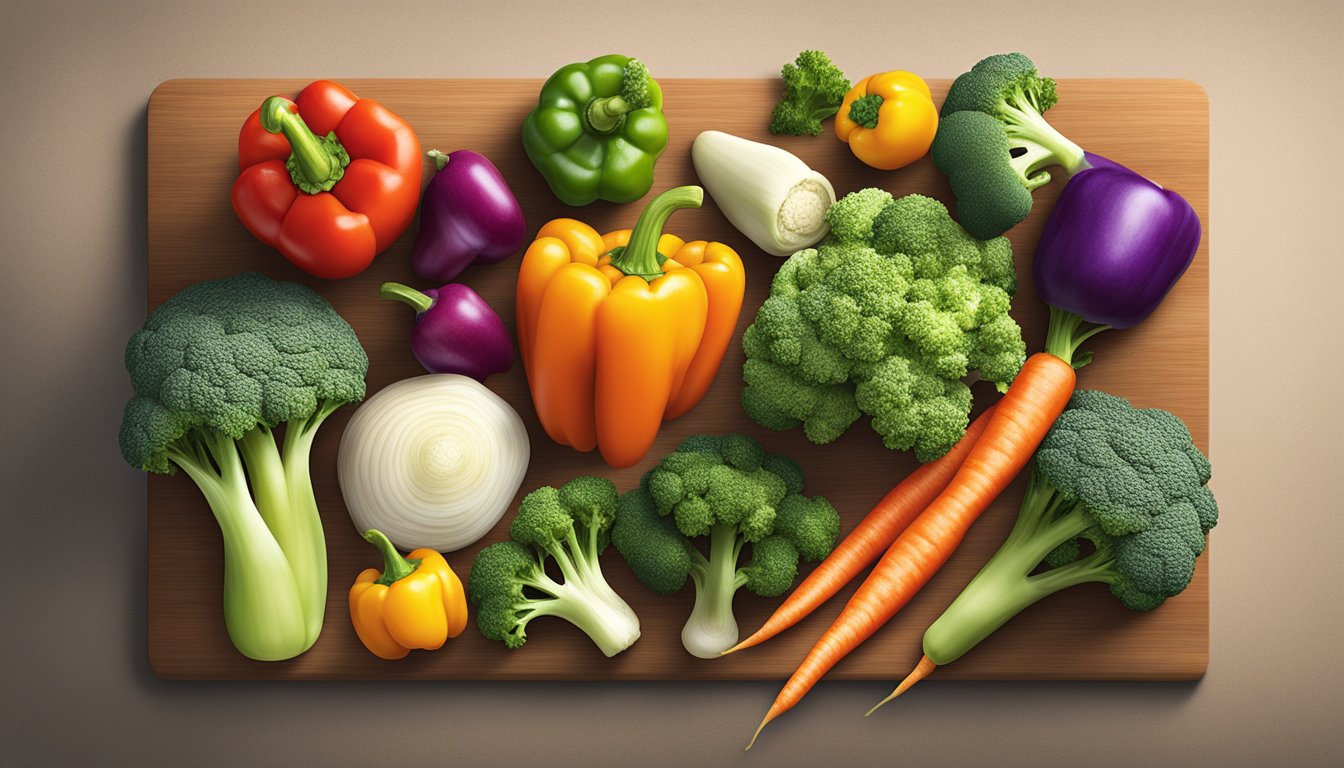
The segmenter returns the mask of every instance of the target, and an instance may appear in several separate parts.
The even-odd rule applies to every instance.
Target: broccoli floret
[[[626,602],[611,588],[602,573],[599,558],[608,545],[616,517],[618,496],[614,484],[603,478],[580,476],[558,489],[546,485],[525,496],[510,527],[511,540],[483,548],[476,558],[469,578],[468,597],[476,607],[477,626],[486,638],[503,642],[512,650],[525,644],[528,622],[540,616],[554,616],[570,622],[587,634],[605,655],[611,657],[632,645],[640,636],[639,620]],[[548,559],[554,562],[563,580],[557,581],[545,572]]]
[[[850,87],[850,82],[826,54],[815,50],[805,50],[800,53],[793,62],[784,64],[781,74],[785,87],[785,95],[774,108],[769,129],[772,134],[809,135],[818,136],[822,130],[822,121],[835,115]]]
[[[1007,238],[980,242],[955,223],[939,201],[916,194],[896,199],[881,189],[865,189],[845,196],[828,211],[832,233],[816,247],[796,253],[783,264],[773,280],[770,294],[743,335],[745,387],[740,398],[749,416],[767,428],[781,430],[803,426],[808,438],[819,445],[836,439],[865,413],[890,449],[915,451],[921,462],[943,455],[963,434],[969,422],[971,391],[963,380],[972,370],[1004,392],[1026,359],[1021,330],[1009,313],[1017,278]]]
[[[839,513],[822,497],[802,497],[802,468],[785,457],[765,453],[757,441],[742,435],[697,435],[687,439],[644,476],[639,487],[621,496],[611,540],[642,582],[659,594],[672,594],[682,589],[689,578],[695,584],[695,603],[682,634],[683,646],[696,657],[713,658],[737,642],[738,630],[732,607],[733,597],[741,587],[767,598],[783,594],[796,579],[799,559],[816,562],[832,552],[839,532]],[[708,554],[702,553],[691,539],[708,537]],[[750,546],[750,559],[741,564],[743,550]]]
[[[151,473],[170,474],[181,467],[201,489],[225,535],[225,620],[229,635],[240,652],[253,659],[276,660],[297,656],[312,645],[321,629],[326,602],[327,577],[325,543],[311,481],[309,459],[316,432],[327,417],[342,405],[363,399],[368,359],[353,330],[327,301],[302,285],[275,281],[260,274],[248,273],[191,285],[161,304],[128,343],[124,359],[135,393],[125,408],[119,436],[122,454],[130,465]],[[277,446],[274,429],[284,426],[283,447]]]
[[[638,59],[631,58],[625,66],[622,73],[622,86],[620,96],[624,100],[631,110],[644,108],[652,104],[651,93],[649,86],[650,77],[646,65]]]
[[[1015,53],[987,57],[955,80],[942,107],[940,122],[931,150],[934,162],[948,177],[957,202],[957,218],[970,234],[983,239],[999,236],[1026,217],[1032,206],[1031,192],[1050,181],[1049,166],[1059,165],[1070,175],[1085,165],[1083,150],[1052,127],[1042,115],[1058,101],[1055,80],[1038,76],[1034,63],[1024,55]]]
[[[894,197],[888,192],[879,188],[864,188],[848,194],[838,200],[827,209],[826,218],[830,226],[831,239],[843,243],[859,242],[868,243],[872,237],[872,232],[876,217]]]
[[[1212,469],[1179,418],[1163,410],[1136,410],[1125,400],[1100,391],[1078,391],[1038,448],[1035,467],[1015,525],[1005,542],[946,612],[929,628],[924,641],[925,654],[936,664],[950,663],[1030,604],[1057,591],[1088,582],[1106,583],[1115,597],[1132,610],[1148,611],[1187,588],[1205,544],[1205,533],[1217,524],[1218,507],[1207,485]]]

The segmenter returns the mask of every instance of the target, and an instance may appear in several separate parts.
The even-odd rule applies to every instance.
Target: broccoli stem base
[[[1014,526],[1005,542],[948,608],[926,631],[923,642],[924,654],[939,667],[955,661],[1019,613],[1039,600],[1061,590],[1087,582],[1109,582],[1112,559],[1110,551],[1101,549],[1075,562],[1047,570],[1034,576],[1029,575],[1056,548],[1081,536],[1093,524],[1090,516],[1058,495],[1050,484],[1038,475],[1033,475]]]
[[[716,524],[711,528],[709,559],[693,564],[691,575],[695,589],[695,602],[681,635],[684,648],[697,658],[718,658],[723,652],[737,643],[740,633],[733,609],[733,600],[736,593],[747,581],[738,570],[738,560],[744,543],[733,525]]]
[[[226,629],[235,647],[248,658],[266,661],[284,660],[302,654],[315,642],[317,635],[307,623],[302,595],[290,561],[272,533],[249,492],[248,477],[236,442],[215,432],[192,433],[168,449],[169,458],[189,476],[202,491],[221,530],[224,554],[224,613]]]
[[[553,616],[569,622],[585,633],[607,657],[611,657],[630,647],[641,635],[638,617],[630,607],[608,584],[598,568],[577,565],[567,557],[560,567],[565,576],[565,583],[556,582],[540,571],[526,585],[549,595],[549,598],[530,600],[514,607],[523,614],[519,621],[519,631],[525,635],[526,625],[533,619],[543,616]]]

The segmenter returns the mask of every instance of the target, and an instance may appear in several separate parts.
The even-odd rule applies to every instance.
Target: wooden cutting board
[[[230,645],[222,620],[222,559],[219,532],[200,493],[185,475],[148,478],[148,651],[154,672],[165,678],[590,679],[784,679],[840,610],[857,582],[800,625],[761,647],[718,660],[699,660],[683,651],[678,634],[691,606],[691,586],[676,596],[660,598],[637,581],[616,551],[604,555],[604,572],[641,617],[643,637],[627,651],[609,660],[568,623],[545,618],[530,625],[528,645],[515,652],[482,638],[473,626],[437,653],[416,652],[400,662],[379,661],[361,646],[348,621],[346,590],[360,569],[379,564],[377,553],[354,530],[343,505],[335,470],[339,438],[354,408],[346,407],[323,426],[312,455],[312,472],[329,546],[330,586],[324,629],[315,647],[294,660],[270,663],[247,660]],[[369,393],[421,372],[406,343],[412,316],[405,306],[376,299],[377,285],[391,279],[420,286],[408,264],[416,223],[366,272],[343,282],[325,282],[306,276],[248,234],[230,209],[238,130],[245,117],[269,94],[296,94],[305,80],[174,80],[157,87],[148,104],[148,310],[191,283],[249,270],[306,283],[328,298],[357,331],[370,356]],[[1102,334],[1093,345],[1097,362],[1081,371],[1079,385],[1129,397],[1136,406],[1169,408],[1187,422],[1200,448],[1208,449],[1208,104],[1201,87],[1175,80],[1064,80],[1050,121],[1083,147],[1124,163],[1186,196],[1204,222],[1204,239],[1193,266],[1155,314],[1138,328]],[[1127,611],[1098,584],[1077,588],[1032,607],[937,677],[947,679],[1188,679],[1200,677],[1208,664],[1208,554],[1203,556],[1189,590],[1148,615]],[[697,410],[665,427],[648,459],[638,467],[612,472],[598,457],[555,445],[540,430],[520,367],[489,380],[488,385],[513,405],[530,428],[533,461],[519,494],[583,474],[605,474],[626,491],[650,465],[690,433],[743,431],[799,461],[807,472],[807,493],[827,495],[840,511],[846,533],[891,486],[916,466],[911,455],[888,451],[863,420],[833,445],[811,446],[799,431],[772,433],[747,420],[738,403],[742,353],[734,342],[712,388]],[[534,103],[540,80],[347,80],[354,93],[379,100],[409,121],[426,149],[475,149],[493,159],[518,195],[532,232],[550,218],[572,215],[603,231],[632,226],[641,207],[600,203],[574,210],[557,202],[521,150],[519,126]],[[764,128],[780,88],[776,79],[663,80],[671,141],[657,168],[654,192],[695,181],[688,148],[700,130],[718,129],[788,148],[831,179],[838,194],[869,186],[951,200],[946,181],[927,158],[900,172],[881,172],[864,167],[829,131],[820,137],[770,137]],[[922,632],[996,549],[1012,522],[1022,489],[1020,479],[977,523],[946,567],[892,622],[832,671],[831,679],[900,679],[919,657]],[[676,213],[668,229],[682,236],[723,241],[738,249],[748,270],[747,294],[738,333],[750,323],[780,261],[759,251],[729,225],[708,197],[703,209]],[[1062,181],[1037,191],[1033,215],[1011,232],[1021,284],[1013,309],[1032,351],[1043,344],[1046,313],[1033,288],[1028,264]],[[496,265],[470,268],[460,278],[479,292],[512,327],[517,257]],[[758,626],[777,603],[742,592],[735,603],[744,635]],[[446,557],[464,581],[479,547],[504,537],[511,512],[484,541]],[[977,411],[996,398],[991,387],[975,386]],[[950,81],[932,80],[939,104]]]

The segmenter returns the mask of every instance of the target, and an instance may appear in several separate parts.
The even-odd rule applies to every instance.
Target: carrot
[[[984,430],[996,406],[992,406],[969,425],[964,436],[943,456],[916,469],[884,496],[862,521],[817,568],[813,570],[755,633],[723,653],[727,654],[754,646],[793,626],[834,595],[890,546],[903,529],[945,489]]]
[[[1073,366],[1052,354],[1038,352],[1028,359],[950,484],[899,536],[781,690],[765,716],[748,749],[768,723],[797,704],[825,673],[896,614],[951,556],[973,522],[1022,470],[1072,395],[1076,381]]]

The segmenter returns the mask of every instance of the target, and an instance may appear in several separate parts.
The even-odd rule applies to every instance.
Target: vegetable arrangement
[[[1103,582],[1126,607],[1148,612],[1186,588],[1218,514],[1207,461],[1177,417],[1095,390],[1074,390],[1093,335],[1147,319],[1190,265],[1202,235],[1199,219],[1181,195],[1075,145],[1043,118],[1060,94],[1023,54],[992,55],[955,80],[940,110],[927,83],[908,71],[888,71],[851,82],[826,54],[810,49],[782,68],[784,95],[769,118],[769,133],[818,137],[827,118],[860,163],[893,172],[931,153],[956,196],[956,218],[934,198],[871,187],[845,193],[786,149],[713,130],[697,135],[690,152],[699,185],[674,186],[619,214],[634,225],[604,234],[570,217],[544,223],[520,257],[511,327],[473,288],[452,281],[473,264],[486,271],[522,250],[530,233],[518,199],[492,160],[475,151],[429,152],[438,169],[419,198],[422,156],[414,130],[389,110],[326,80],[313,83],[294,99],[270,96],[243,124],[232,204],[246,229],[314,277],[338,280],[362,272],[421,213],[404,278],[382,283],[377,297],[411,306],[410,350],[428,373],[385,385],[357,409],[343,430],[335,469],[354,530],[380,551],[384,566],[361,571],[347,593],[352,631],[373,655],[389,661],[445,646],[471,623],[486,638],[520,650],[535,619],[549,615],[570,622],[610,658],[640,640],[640,618],[607,578],[625,568],[659,596],[695,589],[681,644],[698,659],[745,651],[789,630],[873,566],[783,687],[757,730],[797,704],[824,674],[890,620],[946,563],[977,519],[1034,459],[1015,527],[993,557],[924,635],[922,660],[886,701],[963,655],[1036,601],[1077,584]],[[319,638],[327,596],[326,542],[308,468],[315,431],[341,405],[363,400],[369,360],[352,328],[310,288],[249,273],[190,285],[155,309],[125,350],[133,390],[119,436],[126,461],[153,474],[184,470],[204,494],[223,534],[225,627],[247,658],[277,661],[303,654]],[[639,59],[612,54],[561,68],[546,81],[522,126],[521,147],[562,204],[634,203],[655,188],[655,164],[669,141],[661,88]],[[768,295],[742,333],[742,410],[759,425],[831,444],[865,415],[888,450],[910,450],[923,465],[896,484],[842,540],[840,512],[823,496],[804,496],[804,468],[743,434],[692,434],[656,461],[647,458],[665,424],[692,411],[709,390],[735,337],[749,269],[774,270]],[[515,334],[537,426],[553,441],[644,472],[633,489],[591,474],[528,492],[502,530],[531,464],[529,421],[504,398]],[[1030,355],[1011,310],[1018,279],[1006,231],[1025,218],[1052,165],[1068,174],[1034,252],[1031,277],[1051,316],[1042,351]],[[701,207],[705,191],[743,239],[728,243],[681,239],[663,231],[673,212]],[[770,599],[787,593],[756,631],[741,639],[733,602],[740,589]],[[971,420],[973,380],[991,382],[1003,396]],[[473,559],[466,588],[441,552]],[[411,288],[409,271],[438,288]],[[779,262],[734,250],[753,245]]]

